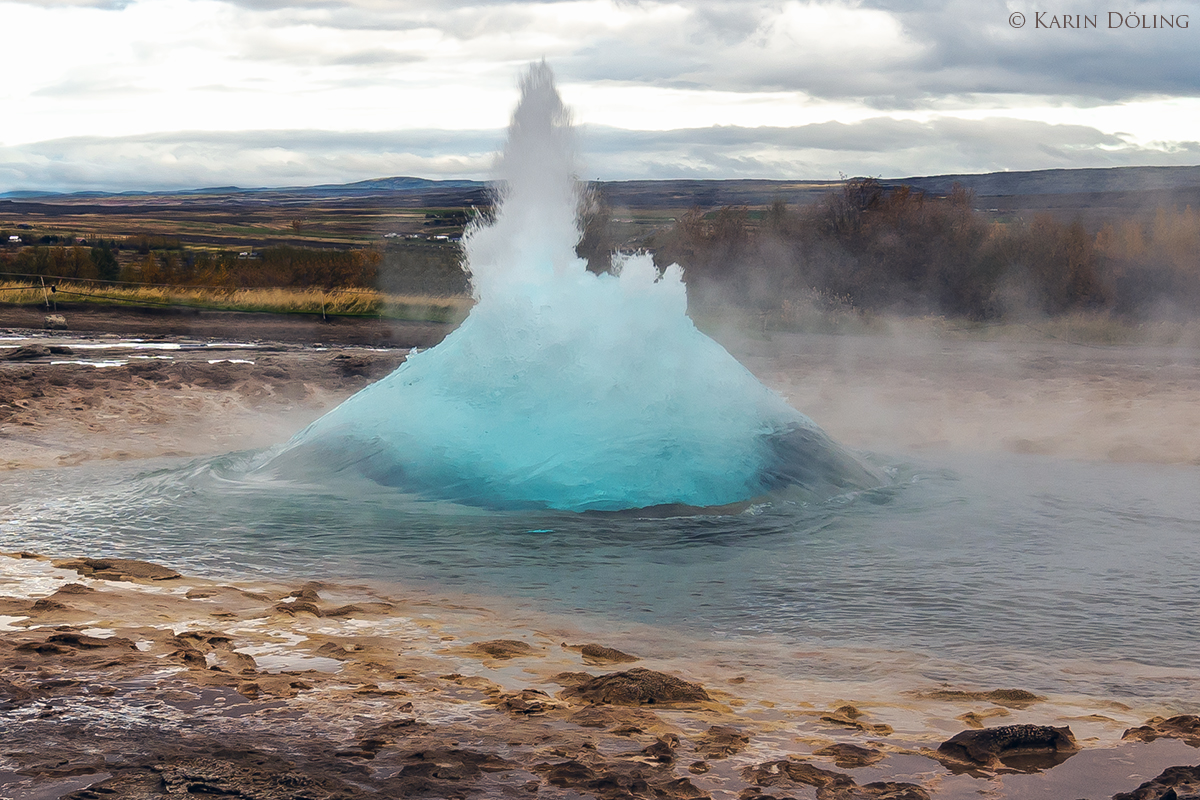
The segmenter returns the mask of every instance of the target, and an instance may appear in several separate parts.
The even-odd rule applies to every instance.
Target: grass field
[[[314,315],[376,317],[411,321],[454,322],[464,318],[474,301],[465,296],[440,297],[388,294],[368,289],[327,290],[274,288],[225,290],[193,287],[127,286],[112,286],[91,282],[58,282],[53,291],[25,282],[0,282],[0,304],[39,305],[63,303],[195,308],[211,310]]]

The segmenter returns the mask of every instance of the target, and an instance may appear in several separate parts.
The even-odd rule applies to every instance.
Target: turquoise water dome
[[[820,497],[878,484],[877,476],[766,387],[712,339],[698,331],[686,313],[686,291],[678,265],[659,272],[648,255],[618,259],[611,274],[592,274],[574,251],[580,238],[578,173],[569,114],[558,95],[549,67],[534,64],[521,80],[521,95],[498,166],[500,194],[493,222],[471,228],[464,238],[465,261],[476,302],[465,322],[435,347],[412,355],[395,372],[358,393],[298,434],[267,466],[276,473],[307,476],[352,472],[432,498],[488,507],[610,511],[661,506],[711,507],[740,503],[780,490]]]

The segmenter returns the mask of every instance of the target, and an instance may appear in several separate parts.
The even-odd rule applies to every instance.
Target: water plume
[[[619,258],[611,274],[592,274],[574,251],[580,238],[578,174],[570,115],[556,90],[551,70],[544,63],[532,65],[521,81],[521,95],[498,166],[499,200],[492,223],[475,225],[464,238],[465,259],[476,302],[465,322],[435,347],[413,355],[391,375],[368,387],[297,435],[268,467],[287,476],[353,472],[430,497],[495,508],[542,508],[607,511],[662,506],[712,507],[739,503],[782,489],[822,497],[875,484],[876,476],[755,378],[717,343],[697,330],[686,313],[687,299],[681,268],[673,264],[660,274],[649,255]]]

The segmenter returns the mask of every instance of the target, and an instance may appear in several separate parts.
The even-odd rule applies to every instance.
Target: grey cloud
[[[0,192],[21,189],[67,191],[88,190],[185,189],[219,185],[274,186],[334,183],[401,174],[429,177],[479,177],[486,174],[504,134],[500,131],[424,131],[349,133],[321,131],[182,132],[122,137],[78,137],[0,148]]]
[[[270,61],[305,67],[320,66],[349,66],[366,67],[416,63],[424,60],[423,56],[392,49],[375,47],[349,50],[337,50],[270,40],[264,37],[259,37],[239,55],[243,61]]]
[[[333,65],[350,66],[389,64],[389,65],[414,63],[423,60],[422,57],[413,54],[384,49],[377,48],[358,51],[344,55],[329,58],[328,63]]]
[[[579,136],[586,177],[610,180],[649,178],[836,178],[839,173],[893,177],[899,176],[1141,164],[1182,165],[1200,162],[1200,142],[1174,142],[1145,147],[1082,125],[1057,125],[1013,119],[965,120],[943,117],[927,123],[880,117],[856,123],[827,122],[790,128],[726,126],[656,131],[583,126]],[[356,133],[262,130],[239,132],[184,132],[113,138],[79,137],[0,149],[0,190],[181,189],[223,185],[258,186],[310,185],[398,175],[434,178],[486,178],[504,132],[499,130],[442,131],[438,130]]]
[[[950,0],[918,3],[868,2],[863,6],[892,12],[920,52],[895,79],[897,87],[910,87],[906,94],[935,96],[951,92],[1036,94],[1114,101],[1152,94],[1195,94],[1200,88],[1200,48],[1195,47],[1199,19],[1191,19],[1189,30],[1108,30],[1107,17],[1112,5],[1093,0],[1055,3],[1053,14],[1022,2]],[[1124,10],[1147,14],[1185,14],[1192,10],[1186,3],[1132,1],[1121,5]],[[1098,26],[1090,29],[1037,28],[1038,13],[1046,23],[1069,15],[1073,22],[1081,22],[1081,15],[1092,15]],[[1025,26],[1019,29],[1009,26],[1009,15],[1015,11],[1025,14]]]
[[[687,10],[686,18],[647,16],[639,27],[612,34],[599,30],[568,46],[572,52],[555,57],[561,78],[570,81],[613,81],[688,89],[698,87],[736,92],[799,91],[821,98],[862,102],[881,110],[941,107],[952,97],[971,103],[989,95],[1042,96],[1077,106],[1156,95],[1200,96],[1200,10],[1185,30],[1108,30],[1107,14],[1112,6],[1097,0],[1062,0],[1055,4],[1054,14],[1094,14],[1099,27],[1087,30],[1037,29],[1035,19],[1040,11],[1022,0],[919,0],[835,0],[831,7],[888,15],[904,36],[899,42],[872,40],[866,32],[830,57],[803,46],[766,46],[786,5],[782,0],[693,0],[681,5],[662,0],[623,1],[618,5],[649,10],[678,6]],[[243,57],[309,65],[365,66],[411,62],[420,57],[376,47],[351,52],[273,44],[268,30],[303,24],[345,31],[408,31],[430,28],[470,49],[477,40],[530,30],[547,16],[534,13],[560,1],[443,0],[436,4],[415,0],[228,0],[232,5],[263,16],[246,31],[254,40]],[[1129,0],[1121,9],[1148,14],[1179,14],[1194,11],[1194,3]],[[56,3],[122,9],[124,0],[50,0]],[[1008,17],[1015,10],[1026,14],[1026,26],[1018,30],[1009,26]]]
[[[835,178],[839,173],[889,176],[1144,164],[1192,164],[1200,153],[1200,143],[1182,142],[1152,148],[1139,146],[1086,126],[1049,124],[1009,119],[974,121],[942,118],[926,124],[883,117],[852,124],[833,122],[789,128],[753,128],[719,127],[656,132],[589,128],[582,135],[592,173],[615,177],[684,177]]]
[[[1085,30],[1036,29],[1035,10],[999,1],[949,0],[919,3],[874,2],[852,7],[890,13],[906,39],[898,45],[864,38],[846,44],[839,58],[818,57],[800,47],[788,52],[757,49],[752,36],[719,47],[709,34],[715,11],[697,12],[675,30],[647,30],[591,40],[577,51],[570,65],[572,77],[582,80],[621,80],[684,87],[699,84],[728,91],[799,90],[821,98],[863,100],[880,109],[925,107],[943,102],[947,95],[1015,94],[1042,95],[1082,104],[1164,94],[1195,96],[1200,90],[1200,12],[1194,13],[1188,30],[1107,30],[1108,7],[1098,2],[1063,2],[1056,14],[1094,14],[1099,27]],[[1126,3],[1140,13],[1181,14],[1192,10],[1187,4]],[[774,4],[738,4],[763,31],[769,26]],[[1008,18],[1013,10],[1024,10],[1027,25],[1020,30],[1009,27]]]

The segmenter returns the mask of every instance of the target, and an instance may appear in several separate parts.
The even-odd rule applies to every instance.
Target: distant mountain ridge
[[[1106,168],[1052,169],[1022,172],[1000,172],[981,174],[959,174],[882,180],[886,185],[907,185],[932,193],[945,194],[957,183],[972,190],[979,196],[1066,194],[1090,192],[1162,191],[1200,185],[1200,166],[1131,166]]]
[[[444,190],[481,190],[488,186],[487,182],[470,180],[437,180],[403,176],[362,180],[345,184],[322,184],[310,186],[276,187],[248,187],[228,186],[162,191],[133,190],[120,192],[89,191],[69,192],[41,192],[30,190],[19,190],[0,193],[0,199],[26,200],[31,199],[75,198],[84,199],[93,198],[201,196],[259,195],[346,196],[437,191]]]
[[[492,200],[491,183],[472,180],[438,180],[396,175],[342,184],[326,184],[304,187],[216,187],[164,192],[141,191],[56,193],[25,190],[0,193],[0,201],[60,203],[130,200],[136,202],[168,203],[229,202],[267,200],[287,203],[339,198],[389,200],[406,207],[484,205]],[[946,194],[957,183],[985,198],[1049,196],[1117,193],[1200,192],[1200,165],[1172,167],[1142,166],[1045,170],[941,175],[878,179],[886,187],[908,185],[931,194]],[[593,183],[612,207],[717,207],[729,205],[765,205],[779,198],[789,203],[810,203],[839,185],[840,181],[740,179],[716,180],[690,179],[607,181]]]

